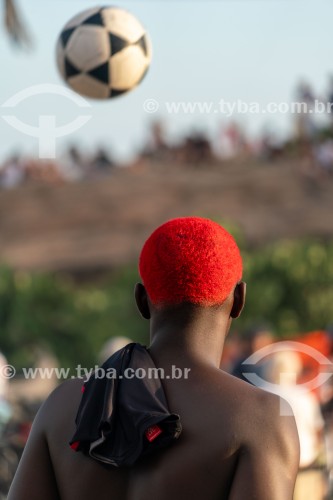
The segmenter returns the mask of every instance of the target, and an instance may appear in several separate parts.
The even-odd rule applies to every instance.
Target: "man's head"
[[[234,290],[242,276],[242,260],[236,242],[228,232],[218,224],[210,220],[197,217],[185,217],[171,220],[158,227],[145,242],[139,260],[139,272],[150,302],[156,309],[184,304],[192,304],[204,307],[222,305]]]

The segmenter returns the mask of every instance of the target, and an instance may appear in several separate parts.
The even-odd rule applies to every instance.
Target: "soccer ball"
[[[144,77],[149,67],[151,60],[151,45],[149,37],[141,24],[131,13],[116,7],[100,7],[87,10],[77,15],[68,22],[60,34],[57,45],[57,64],[63,78],[74,91],[85,96],[98,99],[106,99],[115,97],[131,90],[139,84]]]

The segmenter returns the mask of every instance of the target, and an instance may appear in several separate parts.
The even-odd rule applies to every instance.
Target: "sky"
[[[324,96],[327,91],[329,74],[333,71],[333,42],[332,35],[333,3],[329,0],[251,0],[203,1],[199,0],[129,1],[115,0],[112,4],[130,10],[145,26],[152,40],[153,58],[150,70],[141,85],[129,94],[103,102],[90,101],[89,113],[92,117],[88,123],[72,134],[57,140],[55,153],[60,157],[69,145],[76,144],[85,152],[103,145],[119,159],[127,160],[147,143],[148,127],[153,120],[160,119],[165,123],[170,140],[175,140],[193,129],[206,131],[211,138],[216,138],[220,126],[230,119],[220,112],[219,104],[221,100],[231,103],[242,101],[246,103],[257,102],[262,105],[272,102],[290,102],[293,98],[296,86],[300,79],[309,80],[318,96]],[[0,106],[0,162],[15,151],[31,155],[38,154],[38,141],[12,128],[2,117],[10,114],[3,104],[18,92],[35,85],[46,84],[64,85],[58,72],[55,61],[55,45],[61,29],[71,17],[83,10],[101,4],[92,0],[20,0],[18,4],[33,38],[33,48],[28,51],[15,48],[6,37],[3,28],[0,32],[1,53]],[[77,106],[63,96],[47,94],[28,98],[15,107],[15,116],[29,125],[37,125],[40,115],[55,115],[57,124],[64,125],[77,117]],[[290,113],[264,114],[241,113],[232,115],[232,119],[242,123],[250,135],[256,136],[267,126],[276,128],[279,134],[287,134],[293,125]],[[169,102],[212,102],[212,112],[171,113],[166,109]],[[144,108],[144,103],[152,98],[160,107],[156,113],[148,113]]]

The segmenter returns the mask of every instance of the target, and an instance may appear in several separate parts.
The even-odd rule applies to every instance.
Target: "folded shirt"
[[[79,451],[103,463],[118,467],[123,466],[131,466],[142,457],[171,444],[180,436],[182,429],[179,415],[170,413],[165,393],[155,365],[147,349],[143,345],[132,343],[118,351],[105,362],[102,367],[95,371],[83,386],[83,394],[76,418],[76,431],[70,442],[72,449]]]

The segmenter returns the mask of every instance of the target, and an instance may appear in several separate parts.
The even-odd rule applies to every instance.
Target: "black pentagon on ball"
[[[103,18],[101,14],[101,10],[100,12],[98,12],[89,17],[82,22],[81,25],[91,25],[104,26],[104,23]]]
[[[65,72],[66,78],[68,78],[76,76],[82,72],[75,66],[71,62],[66,56],[64,63],[65,61]]]
[[[146,38],[146,36],[144,35],[134,44],[142,48],[143,51],[146,57],[148,54],[148,48]]]
[[[105,84],[109,85],[109,61],[107,61],[107,62],[89,71],[88,74],[92,77]]]
[[[113,55],[119,52],[124,49],[130,45],[130,43],[124,39],[112,33],[109,33],[110,40],[111,54],[109,55]]]
[[[67,45],[73,33],[75,32],[76,28],[75,26],[74,28],[70,28],[63,31],[60,36],[61,41],[64,48],[66,48]]]
[[[115,89],[111,89],[110,92],[109,96],[112,97],[116,97],[126,93],[130,90],[129,89],[121,90]]]

